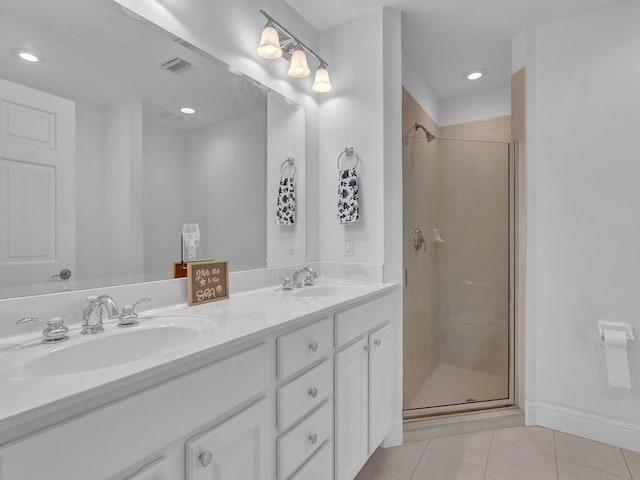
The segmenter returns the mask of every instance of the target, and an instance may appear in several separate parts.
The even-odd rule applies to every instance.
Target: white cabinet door
[[[188,441],[186,445],[186,462],[187,480],[270,480],[272,449],[269,444],[271,435],[270,429],[271,419],[269,408],[269,402],[265,399],[245,410],[218,426]]]
[[[365,463],[368,457],[368,339],[364,338],[336,355],[335,427],[336,468],[336,480],[352,480]]]
[[[392,423],[392,365],[393,361],[392,352],[392,330],[390,324],[370,334],[369,373],[369,454],[372,454],[388,434]]]

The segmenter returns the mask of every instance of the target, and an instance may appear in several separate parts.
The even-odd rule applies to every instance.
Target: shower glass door
[[[404,259],[406,283],[404,301],[404,408],[406,417],[493,407],[513,404],[513,322],[510,305],[512,296],[513,221],[514,175],[509,144],[502,143],[438,139],[429,143],[423,135],[404,137]],[[413,241],[416,228],[420,230],[426,241],[417,249]]]

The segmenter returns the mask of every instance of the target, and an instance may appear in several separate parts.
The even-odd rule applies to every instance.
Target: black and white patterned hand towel
[[[295,225],[296,214],[295,177],[281,177],[280,179],[277,203],[277,209],[275,223],[281,225]]]
[[[338,203],[338,222],[341,224],[354,223],[359,220],[359,197],[358,180],[356,168],[349,168],[351,169],[340,170],[339,174]]]

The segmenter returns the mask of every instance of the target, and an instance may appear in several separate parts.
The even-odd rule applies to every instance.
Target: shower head
[[[430,131],[422,125],[416,122],[415,125],[415,131],[422,130],[423,130],[426,136],[428,143],[430,143],[437,138],[436,137],[431,131]]]

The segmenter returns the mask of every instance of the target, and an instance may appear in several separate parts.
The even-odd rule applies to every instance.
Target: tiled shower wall
[[[403,90],[404,178],[404,253],[408,279],[404,301],[404,405],[409,404],[438,363],[446,363],[460,367],[507,375],[508,363],[508,207],[508,144],[511,136],[509,115],[492,119],[439,128],[407,91]],[[475,143],[439,141],[428,144],[421,131],[416,133],[413,127],[416,121],[423,124],[440,138],[504,143]],[[411,240],[415,227],[422,229],[427,241],[427,250],[415,251]],[[445,243],[434,243],[434,227],[439,229]]]

